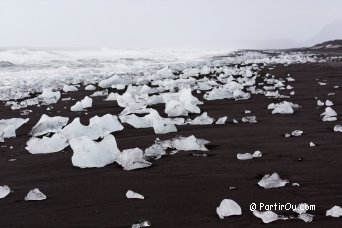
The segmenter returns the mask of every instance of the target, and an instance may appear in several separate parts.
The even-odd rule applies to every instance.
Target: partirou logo
[[[297,205],[290,203],[276,203],[272,204],[256,203],[251,203],[250,206],[250,211],[252,211],[252,212],[256,210],[261,211],[280,211],[284,210],[291,211],[305,211],[310,210],[312,211],[316,209],[316,206],[314,205],[302,204]]]

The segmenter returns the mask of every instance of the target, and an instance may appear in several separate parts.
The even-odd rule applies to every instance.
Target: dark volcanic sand
[[[209,156],[205,158],[191,156],[192,152],[180,152],[153,162],[150,168],[132,171],[124,171],[116,164],[97,169],[80,169],[72,166],[71,160],[72,150],[68,147],[65,152],[42,155],[31,155],[25,149],[25,143],[29,138],[27,134],[43,113],[53,116],[57,115],[73,117],[80,116],[83,123],[87,123],[89,117],[110,113],[117,114],[122,110],[116,103],[103,101],[104,97],[94,98],[94,107],[89,109],[88,115],[67,111],[76,101],[59,101],[52,111],[46,111],[46,106],[28,108],[34,110],[29,116],[30,121],[17,130],[17,138],[4,140],[8,148],[0,148],[0,185],[8,185],[14,192],[0,201],[0,227],[129,227],[140,219],[148,219],[154,227],[291,227],[342,227],[342,220],[325,216],[325,211],[335,205],[342,205],[342,133],[333,132],[333,126],[341,123],[339,114],[337,122],[322,122],[320,116],[325,108],[316,108],[315,96],[324,101],[328,99],[334,102],[333,109],[342,114],[342,63],[317,63],[285,66],[278,65],[271,71],[265,68],[262,73],[270,72],[279,77],[285,77],[289,72],[296,81],[288,83],[295,87],[296,96],[287,100],[303,106],[292,115],[272,115],[270,110],[266,109],[269,104],[280,100],[267,98],[262,95],[252,95],[251,99],[243,101],[224,100],[208,101],[199,107],[211,116],[217,118],[224,115],[241,120],[243,116],[256,115],[258,123],[252,124],[246,123],[219,125],[193,126],[178,126],[177,134],[155,135],[152,128],[146,129],[134,129],[126,123],[124,131],[114,133],[120,150],[124,149],[138,147],[143,149],[151,145],[157,137],[167,139],[177,135],[189,136],[193,134],[198,138],[203,138],[211,141]],[[315,215],[313,222],[309,223],[299,220],[278,221],[265,225],[249,211],[249,206],[252,202],[269,204],[280,203],[288,203],[296,204],[304,202],[316,205],[316,211],[309,211]],[[281,178],[300,183],[300,187],[287,186],[275,189],[262,189],[257,184],[264,174],[278,172]],[[233,199],[241,206],[243,212],[242,216],[235,216],[220,220],[216,213],[216,208],[224,198]],[[37,187],[48,196],[48,200],[37,202],[25,202],[24,197],[29,190]],[[256,150],[262,151],[264,157],[245,161],[236,160],[236,153],[254,152]],[[7,107],[1,107],[0,119],[20,117],[19,110],[12,111]],[[125,198],[125,192],[130,189],[145,195],[145,200],[130,200]],[[62,98],[71,96],[79,100],[94,91],[77,91],[62,95]],[[303,130],[304,134],[300,137],[285,138],[284,134],[297,129]],[[320,86],[316,78],[327,81],[328,86]],[[310,140],[316,143],[317,147],[309,147]],[[253,114],[244,114],[245,109],[251,110]],[[164,106],[160,105],[158,109],[161,115]],[[237,190],[229,190],[229,186],[236,186]],[[283,90],[280,94],[288,94],[289,90]],[[331,92],[336,92],[335,96],[326,96]],[[340,89],[333,89],[333,85],[339,85]],[[290,214],[286,211],[281,212],[277,214]],[[12,158],[16,158],[15,162],[8,162]]]

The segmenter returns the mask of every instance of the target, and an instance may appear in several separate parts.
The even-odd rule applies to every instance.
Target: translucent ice
[[[267,189],[272,188],[276,188],[285,186],[289,181],[285,179],[281,179],[277,173],[273,173],[272,175],[266,174],[258,183],[258,185],[262,187]]]
[[[32,129],[30,133],[33,136],[39,136],[44,135],[48,133],[52,133],[60,131],[64,126],[68,123],[69,119],[68,117],[54,116],[56,117],[50,117],[45,114],[43,114],[38,122]]]
[[[26,195],[25,200],[26,201],[39,201],[47,199],[46,195],[41,192],[38,188],[35,188],[35,189],[28,191],[30,192]]]

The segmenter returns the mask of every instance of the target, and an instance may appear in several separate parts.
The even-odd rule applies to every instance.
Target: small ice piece
[[[97,88],[93,85],[87,85],[85,88],[85,90],[94,90]]]
[[[78,91],[77,87],[76,87],[72,85],[64,85],[63,87],[63,91],[66,92],[74,91]]]
[[[231,121],[235,124],[237,124],[239,122],[235,119],[234,119]]]
[[[290,137],[292,135],[288,133],[287,133],[283,136],[286,138]]]
[[[222,116],[224,117],[221,117],[217,120],[215,124],[225,124],[226,120],[227,120],[227,116]]]
[[[248,160],[253,158],[253,156],[249,153],[243,153],[245,154],[238,153],[237,155],[237,159],[240,160]]]
[[[0,186],[0,199],[4,198],[9,194],[11,190],[10,189],[7,185],[3,185],[5,186]]]
[[[137,223],[132,225],[132,228],[139,228],[150,227],[151,225],[152,224],[148,221],[146,220],[142,220]]]
[[[107,101],[113,101],[117,100],[117,98],[118,94],[116,93],[112,93],[114,92],[110,93],[106,99],[104,100]]]
[[[204,151],[208,151],[208,149],[204,146],[209,143],[211,143],[209,141],[202,139],[198,139],[194,136],[192,135],[188,137],[177,137],[171,140],[172,141],[169,140],[161,142],[163,147],[164,146],[166,146],[163,143],[167,144],[166,147],[167,148],[173,148],[177,150],[189,151],[194,150]]]
[[[244,114],[245,113],[246,114],[250,114],[252,112],[249,110],[245,110]]]
[[[309,145],[311,147],[315,147],[316,145],[312,142],[310,142]]]
[[[149,159],[153,159],[155,160],[159,159],[164,155],[166,154],[165,150],[158,144],[154,144],[148,148],[145,149],[144,156],[145,157]]]
[[[273,173],[272,175],[266,174],[258,183],[258,185],[262,187],[267,189],[271,188],[275,188],[282,187],[289,183],[290,182],[286,179],[281,179],[277,173]]]
[[[43,114],[38,122],[32,129],[30,133],[31,135],[35,137],[47,134],[48,133],[54,133],[59,131],[68,123],[69,119],[68,117],[54,116],[56,117],[50,117],[45,114]]]
[[[262,157],[262,152],[258,150],[256,151],[251,155],[255,158],[258,157]]]
[[[334,127],[334,131],[337,132],[342,132],[342,125],[335,125]]]
[[[257,116],[247,116],[242,118],[242,122],[247,123],[247,122],[250,123],[256,123],[257,122],[256,117]]]
[[[30,192],[26,195],[25,200],[26,201],[39,201],[47,199],[46,195],[41,192],[38,188],[35,188],[35,189],[28,191]]]
[[[292,183],[292,186],[295,187],[299,187],[301,185],[298,183]]]
[[[219,206],[219,207],[216,208],[216,211],[220,219],[224,219],[226,217],[236,215],[240,215],[242,214],[241,207],[234,201],[230,199],[225,199],[223,200],[222,200]]]
[[[303,131],[301,130],[296,130],[292,131],[291,135],[297,137],[302,135],[303,133]]]
[[[3,142],[4,138],[9,138],[16,137],[16,129],[17,129],[30,120],[29,119],[29,118],[24,119],[20,118],[13,118],[9,119],[0,119],[0,142]]]
[[[324,102],[320,101],[322,100],[317,100],[317,106],[321,107],[324,106]]]
[[[295,94],[295,91],[291,91],[290,94],[292,96],[296,95]]]
[[[328,84],[324,82],[318,82],[319,85],[324,86]]]
[[[61,95],[59,91],[54,92],[53,93],[52,88],[45,88],[42,93],[37,97],[39,101],[43,103],[49,105],[49,104],[58,103],[56,102],[60,99]]]
[[[149,167],[150,165],[151,167],[152,163],[145,160],[144,157],[143,152],[142,150],[138,148],[133,148],[135,149],[131,149],[123,150],[118,156],[116,160],[118,164],[122,166],[124,170],[131,170]]]
[[[209,117],[207,113],[208,112],[204,112],[201,116],[199,116],[194,119],[190,121],[190,125],[205,125],[212,124],[214,122],[213,118]]]
[[[268,107],[268,109],[273,109],[272,114],[277,114],[275,113],[284,114],[290,114],[294,113],[293,104],[291,102],[283,101],[283,102],[276,104],[270,104]]]
[[[79,101],[69,109],[72,111],[85,111],[86,108],[92,107],[92,98],[89,98],[87,95],[83,100]]]
[[[326,106],[329,107],[334,105],[333,102],[329,101],[331,100],[326,100],[325,103]]]
[[[144,199],[144,196],[138,193],[134,192],[130,190],[129,189],[126,193],[126,197],[129,199]]]
[[[297,218],[303,220],[305,222],[312,222],[313,220],[314,215],[307,213],[301,213],[303,214],[299,214]]]
[[[102,141],[98,142],[93,141],[91,138],[84,136],[78,138],[74,138],[70,140],[70,145],[73,151],[72,162],[73,166],[81,168],[98,168],[103,167],[114,162],[117,158],[121,151],[118,150],[116,141],[113,135],[107,135]]]
[[[334,206],[330,209],[326,211],[326,216],[337,217],[338,217],[342,216],[342,208],[340,206],[336,206],[336,205]]]
[[[278,220],[285,220],[289,218],[282,216],[280,216],[272,211],[259,212],[258,210],[254,210],[253,213],[253,215],[261,219],[262,219],[263,223],[267,224]]]
[[[326,109],[325,107],[325,112],[320,115],[323,116],[322,121],[336,121],[337,119],[337,114],[331,107],[327,107]]]
[[[287,85],[286,88],[288,90],[290,90],[294,88],[290,85]]]

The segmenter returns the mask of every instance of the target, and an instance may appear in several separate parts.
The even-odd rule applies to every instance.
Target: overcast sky
[[[300,44],[315,37],[322,29],[327,27],[324,38],[340,38],[342,29],[329,29],[329,24],[334,23],[333,28],[341,26],[342,10],[342,0],[0,0],[0,46],[5,47],[105,47],[128,48],[191,48],[202,49],[268,47]]]

